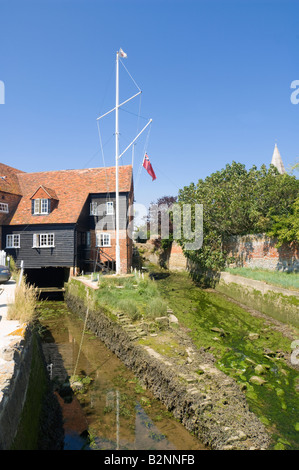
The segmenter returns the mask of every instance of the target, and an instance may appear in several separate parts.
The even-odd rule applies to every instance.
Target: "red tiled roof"
[[[22,171],[9,166],[2,163],[0,163],[0,191],[1,191],[13,194],[21,195],[21,191],[17,175],[23,173]]]
[[[58,198],[54,190],[53,190],[42,185],[40,185],[38,189],[34,192],[30,199],[44,198],[48,198],[57,200]]]
[[[19,173],[17,176],[21,190],[22,198],[15,213],[10,221],[10,225],[64,223],[76,223],[85,202],[90,193],[100,193],[104,194],[108,193],[115,192],[115,167],[109,167],[107,168],[98,168],[75,170],[67,170],[33,173]],[[54,194],[58,200],[54,206],[50,214],[37,216],[32,214],[31,203],[31,198],[40,187],[48,188]],[[119,166],[119,192],[130,192],[132,183],[132,165]]]

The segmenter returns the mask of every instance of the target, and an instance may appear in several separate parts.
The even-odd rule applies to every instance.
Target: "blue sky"
[[[101,122],[101,135],[104,146],[104,161],[101,151],[96,117],[114,107],[115,96],[115,53],[121,47],[129,56],[123,63],[142,91],[141,99],[135,98],[120,114],[121,150],[125,147],[149,118],[153,119],[149,134],[146,130],[135,149],[134,163],[135,201],[146,205],[164,195],[177,195],[179,189],[222,168],[234,160],[245,164],[247,168],[270,163],[276,140],[286,167],[299,160],[299,106],[291,103],[291,82],[299,79],[299,61],[298,2],[285,0],[221,0],[38,0],[0,0],[0,79],[5,85],[5,104],[0,104],[0,161],[25,171],[40,171],[104,166],[114,165],[114,115]],[[138,90],[122,65],[120,69],[120,101],[125,100]],[[158,179],[153,183],[145,170],[139,171],[145,149],[148,153]],[[132,163],[132,155],[130,150],[122,159],[122,164]]]

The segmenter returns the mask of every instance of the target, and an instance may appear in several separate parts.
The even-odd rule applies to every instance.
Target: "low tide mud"
[[[89,311],[87,323],[87,328],[99,337],[103,342],[138,378],[147,389],[151,391],[184,426],[209,448],[217,450],[256,450],[269,448],[271,441],[270,437],[264,426],[256,416],[249,409],[244,394],[236,382],[214,366],[215,358],[206,351],[196,349],[187,335],[182,329],[174,328],[169,328],[160,334],[154,335],[133,336],[119,321],[112,320],[99,311]],[[65,299],[69,309],[85,319],[86,313],[86,304],[79,298],[67,292]]]

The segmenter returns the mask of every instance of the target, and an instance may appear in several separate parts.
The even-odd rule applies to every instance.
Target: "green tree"
[[[267,231],[269,236],[276,237],[278,241],[276,246],[279,247],[285,243],[290,243],[294,242],[299,243],[299,195],[296,200],[291,204],[289,206],[289,210],[286,210],[283,215],[273,215],[273,224],[271,230]],[[291,166],[291,170],[290,174],[293,174],[294,171],[299,172],[299,161]]]
[[[268,233],[268,235],[277,238],[277,247],[279,247],[284,243],[290,243],[295,242],[299,243],[299,196],[292,205],[290,209],[290,213],[285,216],[273,216],[274,223],[271,230]]]
[[[161,245],[163,249],[167,249],[170,247],[173,240],[173,220],[172,207],[177,201],[177,196],[164,196],[159,198],[158,198],[156,202],[152,202],[150,208],[147,218],[147,230],[150,235],[150,227],[151,219],[153,216],[156,225],[157,233],[157,246]],[[162,222],[164,215],[168,226],[163,228],[168,232],[168,237],[164,239],[161,238],[162,234]]]
[[[233,164],[227,164],[225,168],[210,175],[204,180],[200,179],[196,185],[192,183],[179,191],[178,200],[179,204],[203,204],[203,244],[201,249],[184,253],[186,257],[197,266],[197,271],[205,274],[209,271],[218,271],[224,268],[226,261],[226,254],[223,249],[223,242],[232,235],[240,235],[266,232],[271,229],[274,223],[274,216],[287,217],[291,212],[291,207],[298,195],[299,181],[293,176],[287,174],[281,175],[273,165],[268,170],[264,164],[259,171],[255,165],[248,171],[242,163],[231,162]],[[188,241],[183,238],[180,242],[183,249]]]

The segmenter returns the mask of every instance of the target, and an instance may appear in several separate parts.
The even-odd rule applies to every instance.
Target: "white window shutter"
[[[38,242],[37,244],[38,240],[38,236],[37,234],[33,234],[33,247],[38,247]]]

